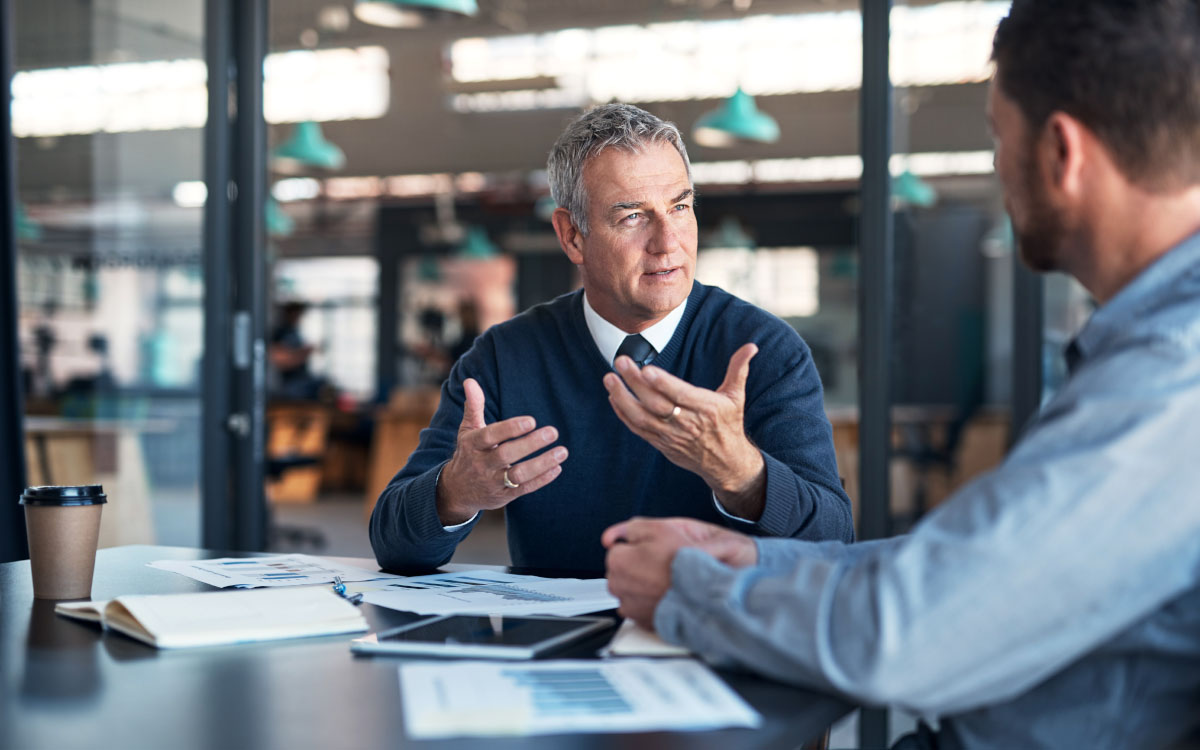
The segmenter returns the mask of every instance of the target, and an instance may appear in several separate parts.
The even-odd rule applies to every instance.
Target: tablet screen
[[[378,643],[395,643],[469,644],[503,646],[529,647],[579,631],[581,636],[592,629],[577,619],[462,615],[453,615],[378,634]]]

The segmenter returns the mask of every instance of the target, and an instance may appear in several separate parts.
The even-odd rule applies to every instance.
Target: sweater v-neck
[[[656,355],[653,361],[654,366],[672,373],[682,349],[682,343],[702,301],[708,290],[704,285],[694,281],[692,290],[689,294],[683,315],[666,347]],[[583,309],[583,289],[575,293],[570,306],[570,318],[577,338],[587,342],[586,346],[590,354],[590,359],[601,374],[613,371],[612,363],[606,361],[599,350],[588,326]]]

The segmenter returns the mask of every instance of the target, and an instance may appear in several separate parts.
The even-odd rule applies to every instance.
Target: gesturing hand
[[[603,533],[601,541],[608,550],[606,562],[609,591],[620,600],[619,613],[634,620],[644,627],[652,630],[654,611],[671,584],[671,565],[678,550],[684,547],[695,547],[703,550],[722,563],[735,567],[754,565],[757,561],[757,547],[749,537],[709,523],[687,518],[655,519],[636,518],[611,526]]]
[[[749,520],[758,520],[765,502],[765,464],[761,454],[744,433],[745,388],[750,362],[759,349],[752,343],[741,346],[731,357],[724,380],[716,391],[695,387],[657,367],[650,366],[640,369],[626,356],[617,357],[616,367],[621,377],[611,373],[605,375],[604,380],[614,412],[628,428],[651,444],[674,464],[700,475],[728,509]]]
[[[458,433],[455,453],[442,470],[437,489],[437,510],[443,526],[466,522],[478,511],[503,507],[516,498],[547,485],[561,473],[561,463],[567,458],[568,450],[561,445],[523,462],[525,457],[544,448],[558,438],[558,431],[550,425],[534,431],[537,422],[530,416],[515,417],[487,425],[484,416],[485,396],[476,380],[468,378],[463,384],[465,398],[463,418]]]

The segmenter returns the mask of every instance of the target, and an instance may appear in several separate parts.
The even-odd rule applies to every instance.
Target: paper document
[[[644,629],[631,619],[625,619],[611,641],[601,652],[602,656],[680,657],[691,655],[690,649],[664,641],[657,633]]]
[[[702,730],[726,727],[757,727],[762,718],[706,667],[693,660],[629,660],[614,661],[568,660],[515,665],[476,661],[449,663],[411,663],[400,666],[400,682],[407,732],[413,739],[434,739],[461,736],[526,735],[574,732],[620,732],[666,730]]]
[[[554,579],[485,570],[477,570],[460,573],[445,573],[397,580],[365,594],[364,601],[379,606],[422,614],[464,614],[549,615],[571,616],[617,608],[619,601],[608,593],[606,579]]]
[[[335,576],[340,576],[345,583],[390,578],[399,580],[400,576],[345,565],[318,557],[301,554],[278,556],[238,558],[222,558],[206,560],[164,560],[147,563],[152,567],[177,573],[220,588],[239,587],[246,588],[290,586],[325,583],[331,583]]]

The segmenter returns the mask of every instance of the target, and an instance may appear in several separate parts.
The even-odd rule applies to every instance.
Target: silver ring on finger
[[[679,405],[674,405],[672,411],[668,414],[659,418],[664,422],[669,422],[673,421],[677,417],[678,417],[682,410]]]
[[[503,476],[503,482],[505,487],[510,489],[514,489],[519,488],[520,484],[512,481],[509,476],[509,468],[504,469]]]

